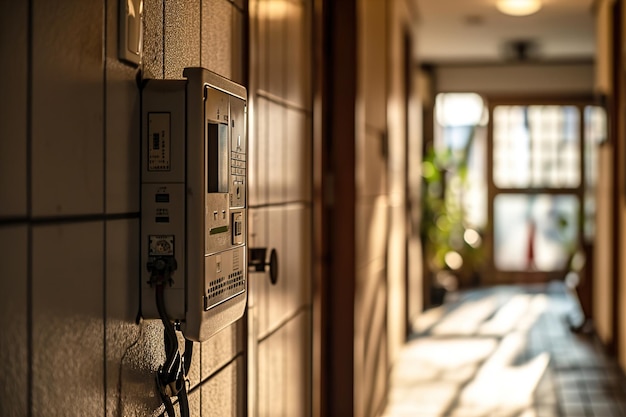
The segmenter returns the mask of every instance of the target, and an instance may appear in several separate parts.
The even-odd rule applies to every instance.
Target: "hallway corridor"
[[[471,291],[440,307],[427,311],[414,324],[415,336],[406,345],[400,359],[394,368],[385,417],[615,417],[626,416],[626,381],[613,360],[607,357],[589,336],[571,333],[566,323],[567,316],[578,312],[577,305],[561,283],[554,283],[544,286],[522,287],[513,286]]]

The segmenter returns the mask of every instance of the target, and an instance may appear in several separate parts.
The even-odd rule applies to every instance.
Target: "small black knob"
[[[249,255],[248,268],[250,272],[265,272],[268,266],[269,268],[269,273],[270,281],[274,286],[277,282],[278,278],[278,266],[277,253],[275,249],[271,249],[269,259],[266,261],[267,248],[249,248]]]
[[[278,264],[277,253],[275,249],[271,249],[269,263],[266,264],[269,265],[270,281],[274,286],[277,282],[278,278]]]

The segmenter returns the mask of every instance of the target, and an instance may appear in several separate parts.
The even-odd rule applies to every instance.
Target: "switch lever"
[[[278,266],[277,253],[275,249],[271,249],[269,259],[266,261],[267,248],[249,248],[249,255],[248,270],[251,272],[265,272],[269,266],[269,275],[270,281],[274,286],[277,282],[278,276]]]

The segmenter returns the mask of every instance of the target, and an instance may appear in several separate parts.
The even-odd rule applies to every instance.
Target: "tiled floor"
[[[384,417],[626,417],[626,381],[613,360],[604,355],[591,336],[575,334],[569,331],[566,316],[577,312],[576,304],[560,283],[537,287],[504,287],[467,292],[441,307],[430,310],[414,323],[415,336],[406,346],[393,372],[388,405]]]

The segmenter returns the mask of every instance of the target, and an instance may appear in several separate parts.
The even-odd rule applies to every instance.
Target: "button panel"
[[[230,170],[231,178],[231,187],[230,191],[231,207],[245,207],[245,182],[247,165],[246,162],[246,156],[244,152],[231,151],[231,166]]]

